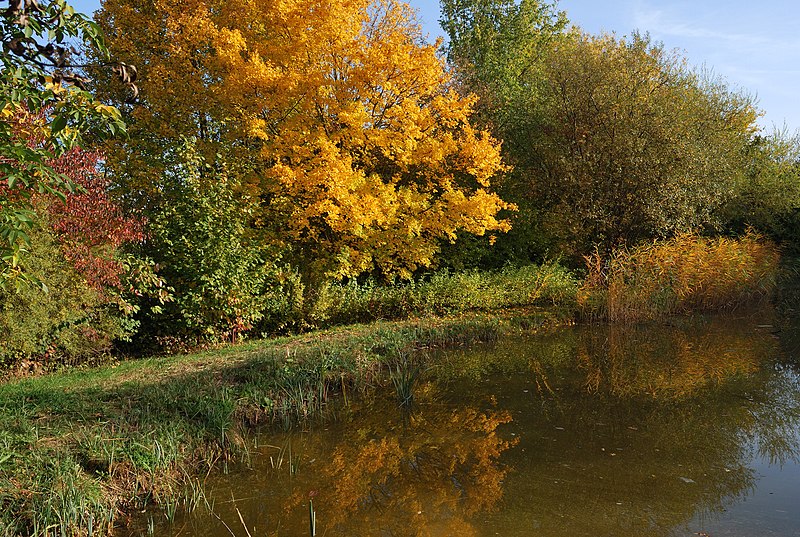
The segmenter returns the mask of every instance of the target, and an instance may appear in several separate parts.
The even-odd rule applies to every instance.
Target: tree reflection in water
[[[356,403],[325,431],[266,438],[283,449],[265,447],[249,472],[220,477],[211,485],[215,513],[231,527],[240,526],[238,515],[248,522],[251,535],[307,535],[309,494],[313,494],[319,535],[404,536],[538,535],[548,537],[615,535],[665,536],[681,534],[689,520],[712,517],[752,491],[757,479],[749,465],[755,456],[780,464],[798,461],[798,425],[800,418],[800,384],[795,364],[782,353],[769,319],[744,316],[674,322],[673,326],[584,326],[535,337],[502,341],[490,347],[433,355],[415,390],[416,409],[409,416],[400,411],[393,393],[369,402]],[[158,534],[205,535],[231,535],[212,515],[194,515],[178,526]],[[292,446],[288,464],[274,462],[285,459],[287,444]]]
[[[769,330],[760,329],[758,320],[718,318],[706,322],[684,321],[675,326],[595,326],[499,345],[481,354],[448,355],[442,373],[455,388],[477,377],[469,371],[470,364],[478,364],[484,373],[494,368],[498,381],[491,386],[499,395],[499,407],[511,410],[514,421],[511,427],[521,442],[503,460],[513,468],[505,487],[506,500],[498,514],[488,518],[487,525],[503,535],[525,535],[525,527],[545,536],[606,535],[671,535],[695,516],[710,517],[752,491],[756,477],[748,465],[755,455],[779,463],[797,461],[800,406],[800,383],[793,366],[781,361],[778,342]]]
[[[481,410],[471,406],[455,409],[423,402],[417,411],[404,418],[399,412],[389,409],[349,425],[345,434],[330,456],[330,462],[318,476],[321,487],[315,503],[324,514],[326,527],[336,535],[386,535],[397,536],[478,535],[470,520],[477,513],[493,511],[502,494],[502,484],[506,472],[497,460],[512,443],[498,436],[497,427],[511,420],[507,411]],[[289,505],[293,508],[306,502],[301,490],[295,492]]]

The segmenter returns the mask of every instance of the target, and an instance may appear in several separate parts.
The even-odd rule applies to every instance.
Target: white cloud
[[[666,47],[683,49],[690,61],[696,65],[706,65],[733,85],[758,95],[760,103],[769,116],[759,121],[764,125],[786,118],[792,125],[800,126],[800,112],[795,95],[800,81],[800,37],[797,30],[800,11],[796,7],[789,10],[765,10],[762,6],[749,2],[697,0],[637,0],[629,7],[632,19],[639,30],[649,32],[654,38],[664,42]]]
[[[650,32],[653,36],[662,39],[668,37],[714,42],[719,46],[730,47],[740,51],[785,56],[793,54],[800,55],[800,41],[796,38],[788,39],[784,36],[767,34],[768,28],[758,32],[744,20],[745,14],[738,20],[723,16],[717,11],[709,10],[707,5],[704,12],[701,2],[694,2],[691,7],[685,4],[681,5],[676,3],[670,11],[653,7],[644,2],[638,2],[634,8],[634,22],[639,29]],[[736,26],[749,26],[747,31],[742,31]],[[683,6],[683,10],[675,9]]]

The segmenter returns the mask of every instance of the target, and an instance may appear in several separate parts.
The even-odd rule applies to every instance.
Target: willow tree
[[[757,112],[749,95],[731,89],[725,82],[688,66],[684,57],[635,32],[629,39],[607,35],[593,36],[576,33],[553,48],[544,65],[543,111],[530,141],[532,158],[528,160],[532,196],[546,209],[547,224],[568,251],[583,253],[597,245],[606,250],[616,245],[672,235],[676,232],[719,228],[718,209],[732,196],[745,167],[745,151],[756,130]]]
[[[503,106],[486,109],[489,122],[497,128],[514,171],[503,193],[521,208],[507,244],[513,255],[533,257],[546,248],[579,256],[598,246],[603,249],[689,230],[720,228],[720,209],[733,195],[746,167],[745,154],[756,128],[757,112],[750,97],[714,77],[690,67],[682,56],[641,35],[619,38],[612,35],[590,36],[577,29],[563,32],[563,17],[547,4],[533,0],[444,0],[445,14],[443,24],[450,36],[449,55],[468,88]]]
[[[289,251],[308,284],[377,270],[386,275],[406,275],[433,262],[440,240],[453,238],[458,230],[485,235],[509,229],[497,212],[509,206],[492,191],[491,180],[504,169],[497,141],[469,125],[474,99],[462,97],[451,91],[449,77],[434,45],[425,45],[413,12],[406,4],[389,0],[291,0],[271,3],[240,0],[106,0],[99,16],[113,54],[136,61],[140,68],[140,105],[128,109],[131,139],[112,148],[109,166],[117,173],[126,199],[152,213],[169,202],[164,185],[182,165],[174,149],[190,136],[209,165],[209,176],[222,168],[241,205],[249,207],[248,231]]]

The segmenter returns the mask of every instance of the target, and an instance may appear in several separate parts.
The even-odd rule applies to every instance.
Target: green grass
[[[281,427],[323,415],[333,395],[346,386],[348,393],[390,383],[399,362],[421,349],[492,340],[504,334],[549,324],[560,320],[535,311],[501,315],[473,314],[456,317],[355,326],[181,356],[145,359],[85,370],[75,370],[0,384],[0,535],[105,535],[124,520],[125,514],[152,504],[162,506],[168,516],[178,508],[193,508],[202,493],[197,479],[216,465],[235,457],[246,458],[251,427],[272,424]]]
[[[323,289],[312,313],[312,321],[327,326],[345,323],[403,319],[417,316],[452,315],[472,311],[493,311],[524,307],[541,307],[556,308],[570,312],[575,310],[578,290],[580,282],[575,275],[556,262],[518,267],[508,267],[498,272],[474,271],[457,273],[439,272],[424,280],[392,285],[379,285],[372,281],[366,283],[332,284]]]

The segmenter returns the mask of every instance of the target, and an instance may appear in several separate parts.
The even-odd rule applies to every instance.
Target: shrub
[[[383,319],[398,319],[421,315],[445,315],[477,310],[487,311],[519,307],[551,305],[573,309],[579,282],[574,275],[557,263],[548,263],[540,266],[507,267],[497,272],[472,271],[459,273],[439,272],[424,280],[392,285],[380,285],[371,280],[361,284],[354,281],[343,284],[330,284],[323,289],[312,313],[313,320],[320,324],[332,324]]]
[[[90,285],[63,253],[54,234],[46,226],[31,231],[31,247],[28,255],[30,275],[47,286],[46,293],[39,287],[23,286],[19,291],[0,288],[0,369],[17,366],[35,369],[48,368],[64,363],[75,364],[79,362],[94,361],[106,355],[115,339],[129,336],[131,327],[119,301],[105,291]]]
[[[653,319],[672,314],[732,308],[755,298],[769,295],[775,287],[780,257],[778,246],[751,231],[739,238],[705,238],[692,234],[683,234],[671,239],[613,251],[606,259],[598,253],[586,257],[588,275],[578,297],[581,308],[587,316],[615,321],[633,321]]]
[[[54,173],[60,174],[71,188],[63,193],[43,188],[35,192],[21,193],[14,191],[11,179],[0,187],[0,200],[22,195],[37,218],[28,218],[20,236],[27,245],[25,266],[12,262],[20,277],[0,282],[0,369],[22,363],[35,369],[65,362],[72,363],[94,359],[107,353],[115,339],[130,335],[136,325],[130,316],[136,307],[128,301],[131,295],[152,292],[160,283],[150,262],[124,254],[123,248],[144,241],[143,220],[125,214],[120,206],[109,197],[109,180],[98,172],[103,155],[78,147],[73,147],[49,159],[44,165]],[[16,135],[31,147],[44,147],[46,142],[45,112],[29,114],[20,109],[15,117]]]
[[[286,303],[284,287],[292,283],[291,273],[285,277],[280,270],[278,249],[267,245],[250,226],[256,201],[246,195],[235,175],[229,174],[224,162],[209,164],[194,146],[196,141],[186,140],[178,162],[165,176],[160,200],[144,211],[148,218],[148,239],[142,246],[142,254],[155,260],[160,265],[160,273],[172,289],[173,300],[164,306],[162,312],[154,312],[148,309],[146,300],[143,307],[141,339],[148,342],[157,341],[160,345],[177,348],[222,340],[233,341],[250,331],[265,318],[289,314],[291,304]]]

